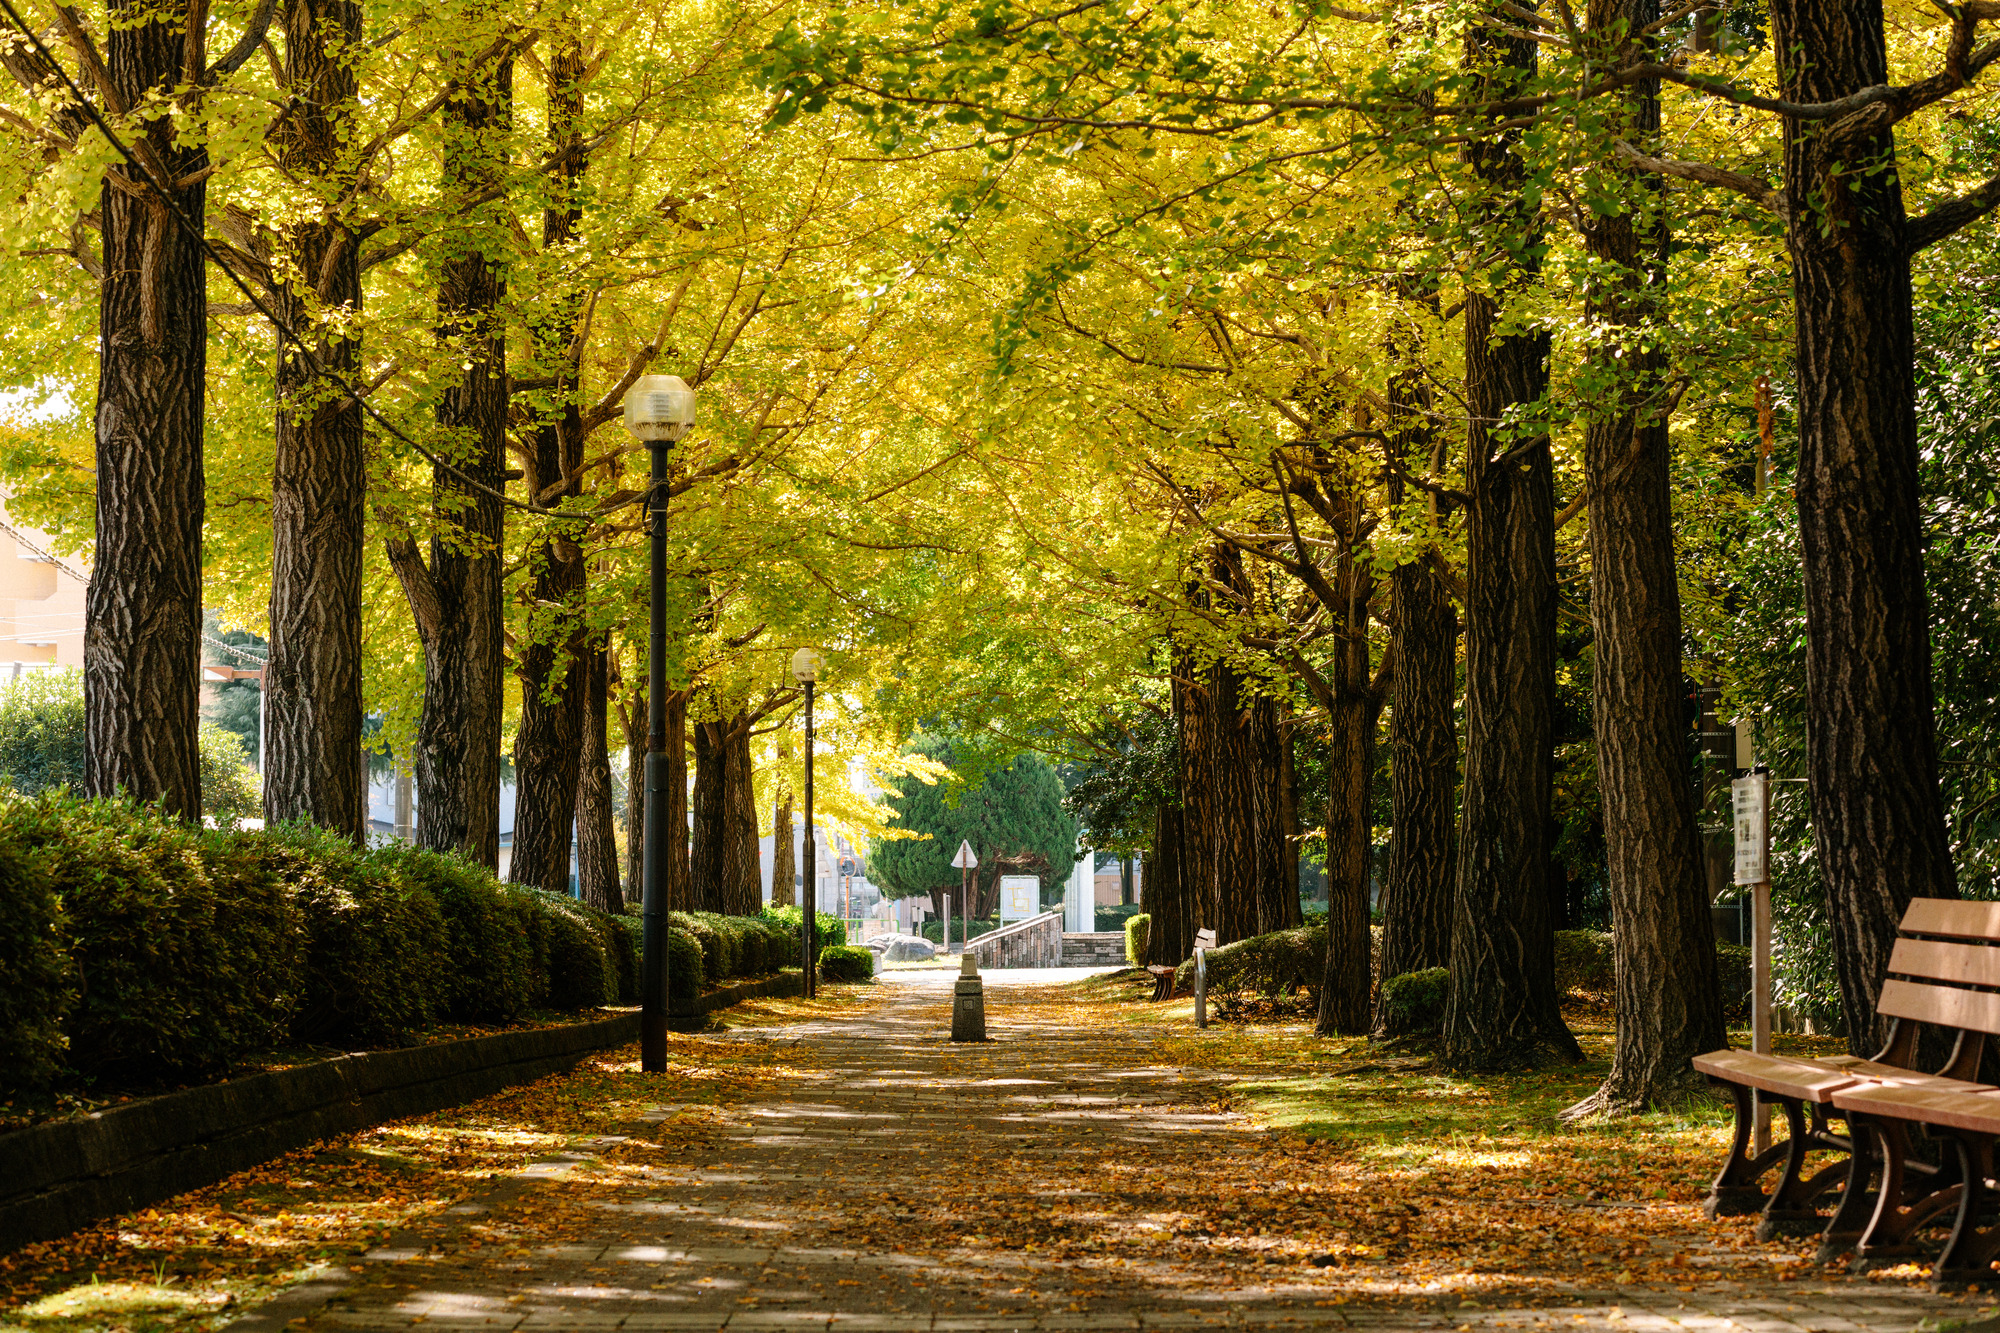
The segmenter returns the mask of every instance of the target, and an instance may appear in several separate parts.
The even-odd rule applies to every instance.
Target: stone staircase
[[[1120,966],[1126,964],[1124,932],[1063,933],[1061,965],[1065,967],[1087,967]]]

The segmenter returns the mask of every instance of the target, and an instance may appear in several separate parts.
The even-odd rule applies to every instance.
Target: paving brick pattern
[[[1907,1333],[1990,1314],[1990,1305],[1863,1281],[1715,1285],[1684,1292],[1612,1288],[1556,1290],[1539,1309],[1484,1309],[1443,1293],[1431,1301],[1356,1301],[1307,1267],[1217,1285],[1199,1255],[1161,1244],[1159,1261],[1059,1262],[1021,1251],[904,1245],[925,1217],[976,1210],[981,1183],[953,1169],[968,1145],[1001,1146],[1024,1164],[1194,1143],[1218,1158],[1261,1133],[1218,1105],[1196,1074],[1119,1061],[1130,1043],[1035,1020],[1033,1008],[989,993],[994,1043],[950,1047],[944,986],[903,981],[883,1003],[848,1019],[734,1033],[731,1040],[774,1042],[777,1059],[817,1072],[797,1085],[797,1100],[772,1098],[726,1111],[716,1137],[694,1154],[648,1151],[642,1123],[628,1137],[581,1145],[523,1171],[371,1253],[355,1273],[333,1269],[237,1323],[238,1330],[577,1329],[870,1333],[1256,1328],[1718,1330]],[[489,1219],[513,1218],[515,1243],[496,1246]],[[662,1121],[680,1108],[657,1106],[645,1118]]]

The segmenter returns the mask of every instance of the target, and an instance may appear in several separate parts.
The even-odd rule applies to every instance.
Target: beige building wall
[[[0,498],[0,683],[17,677],[24,671],[56,666],[81,668],[82,664],[88,571],[73,561],[53,554],[48,535],[13,521]]]

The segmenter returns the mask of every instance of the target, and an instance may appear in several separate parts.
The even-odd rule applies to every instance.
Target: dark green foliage
[[[1100,852],[1122,855],[1151,848],[1157,809],[1178,807],[1177,734],[1170,714],[1137,708],[1117,726],[1108,726],[1097,736],[1097,747],[1104,757],[1091,764],[1065,765],[1061,773],[1066,789],[1063,806],[1079,820],[1089,845]]]
[[[0,933],[0,1101],[17,1091],[46,1089],[61,1073],[67,1044],[63,1023],[77,1000],[63,908],[46,875],[30,855],[16,816],[19,803],[8,803],[0,817]]]
[[[1077,821],[1063,806],[1063,786],[1054,771],[1040,756],[1023,754],[972,783],[949,780],[930,785],[914,778],[900,779],[884,799],[895,813],[893,827],[927,836],[876,840],[868,857],[868,876],[890,897],[926,896],[939,887],[958,895],[961,872],[949,865],[961,841],[968,841],[981,860],[977,874],[989,892],[995,873],[1040,873],[1043,890],[1067,877],[1075,863]],[[909,747],[949,765],[954,764],[954,744],[936,737],[918,736]],[[998,865],[1000,858],[1026,858],[1013,868]]]
[[[206,833],[128,803],[80,800],[52,792],[12,804],[8,822],[38,874],[61,902],[80,999],[68,1020],[69,1060],[78,1071],[141,1079],[214,1069],[283,1035],[295,1004],[296,936],[294,918],[279,879],[233,835]]]
[[[308,1041],[342,1036],[383,1043],[403,1042],[444,1015],[452,990],[452,940],[437,898],[417,887],[395,864],[366,856],[334,832],[303,824],[287,824],[240,839],[289,889],[305,933],[305,966],[294,1034]]]
[[[610,928],[602,916],[568,895],[509,885],[505,891],[530,909],[532,916],[529,929],[544,987],[539,1000],[549,1008],[570,1011],[615,1003],[619,992],[617,965],[613,957]]]
[[[803,909],[796,906],[782,907],[765,907],[760,919],[783,928],[787,935],[787,947],[783,956],[785,966],[794,966],[800,952],[799,933],[803,924]],[[816,914],[817,927],[815,937],[821,951],[847,945],[846,925],[843,919],[821,912]]]
[[[1323,917],[1315,923],[1238,941],[1206,953],[1209,992],[1254,991],[1269,995],[1289,994],[1302,988],[1317,988],[1324,972],[1326,951],[1326,927]],[[1194,977],[1192,958],[1177,969],[1176,991],[1192,988]]]
[[[710,982],[719,981],[729,975],[722,936],[711,922],[712,914],[675,912],[670,914],[670,924],[673,929],[683,931],[695,941],[701,953],[703,975]]]
[[[1000,928],[1003,923],[996,918],[975,918],[969,923],[955,913],[950,922],[950,933],[953,943],[962,943],[967,937],[975,939]],[[942,943],[945,929],[944,922],[933,917],[921,923],[920,934],[933,943]]]
[[[451,963],[444,1008],[453,1019],[481,1022],[507,1022],[518,1018],[537,1001],[539,986],[529,936],[531,906],[505,893],[490,871],[463,858],[392,843],[372,853],[372,859],[394,870],[437,901],[448,931]]]
[[[18,791],[30,795],[48,791],[82,796],[84,783],[85,721],[81,670],[74,669],[33,671],[0,690],[0,775]],[[204,720],[198,736],[203,812],[226,824],[260,813],[259,783],[240,736]]]
[[[1146,965],[1147,950],[1150,942],[1150,916],[1142,913],[1128,918],[1125,924],[1125,949],[1128,962],[1135,967],[1142,967]]]
[[[1127,922],[1142,912],[1138,904],[1101,904],[1095,906],[1093,924],[1095,930],[1103,932],[1124,930]]]
[[[1750,1011],[1750,994],[1752,978],[1751,949],[1746,946],[1718,942],[1717,951],[1719,986],[1725,1019],[1731,1022],[1747,1021]]]
[[[1607,997],[1613,990],[1615,982],[1613,936],[1609,932],[1592,930],[1564,930],[1555,932],[1555,980],[1559,995],[1577,992]]]
[[[600,917],[617,979],[616,1004],[629,1005],[638,1003],[639,973],[639,949],[643,923],[618,915]]]
[[[705,985],[702,945],[693,934],[678,928],[670,928],[667,934],[668,990],[670,1007],[683,1009],[692,1007]]]
[[[854,983],[870,981],[873,977],[874,957],[872,952],[859,946],[842,946],[822,949],[819,960],[820,975],[829,981]]]
[[[1440,967],[1389,978],[1383,982],[1379,1009],[1386,1036],[1430,1035],[1442,1031],[1449,981],[1447,969]]]

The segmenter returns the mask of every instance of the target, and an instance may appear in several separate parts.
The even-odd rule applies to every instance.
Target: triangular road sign
[[[978,861],[968,841],[962,841],[959,849],[951,863],[952,867],[963,870],[977,867]]]

